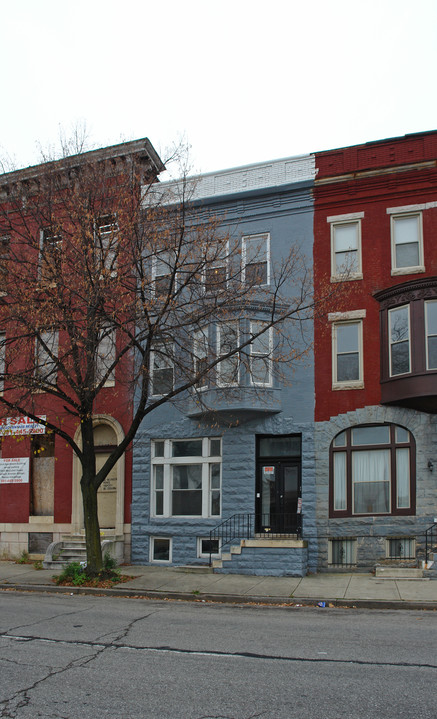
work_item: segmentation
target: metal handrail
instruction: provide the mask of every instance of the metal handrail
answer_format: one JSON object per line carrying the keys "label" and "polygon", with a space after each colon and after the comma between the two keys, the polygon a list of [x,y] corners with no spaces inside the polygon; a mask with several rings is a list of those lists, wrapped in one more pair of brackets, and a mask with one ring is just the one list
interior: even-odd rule
{"label": "metal handrail", "polygon": [[429,556],[434,550],[437,546],[437,523],[433,523],[425,532],[425,565],[428,566]]}
{"label": "metal handrail", "polygon": [[225,546],[229,544],[236,539],[246,539],[253,538],[255,533],[255,528],[258,527],[260,532],[271,538],[276,537],[281,537],[292,534],[301,537],[302,533],[302,513],[263,514],[247,513],[237,513],[222,522],[210,531],[210,553],[209,564],[212,565],[212,540],[219,540],[219,546],[220,550]]}

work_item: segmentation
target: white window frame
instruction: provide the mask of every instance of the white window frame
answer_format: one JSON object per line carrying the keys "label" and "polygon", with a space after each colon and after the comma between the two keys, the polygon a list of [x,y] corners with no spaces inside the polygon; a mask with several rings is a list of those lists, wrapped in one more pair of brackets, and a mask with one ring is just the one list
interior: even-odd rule
{"label": "white window frame", "polygon": [[[152,296],[158,299],[165,299],[168,295],[168,291],[160,295],[156,290],[156,281],[162,278],[171,276],[174,269],[176,259],[174,256],[172,261],[172,250],[163,250],[152,257]],[[164,273],[158,273],[159,264],[161,261],[165,266],[168,262],[168,272]],[[173,286],[173,295],[177,289],[177,273],[176,273]]]}
{"label": "white window frame", "polygon": [[[331,249],[331,282],[345,281],[363,279],[362,266],[361,220],[364,216],[364,212],[359,212],[342,215],[328,217],[327,220],[330,225]],[[346,271],[342,273],[339,273],[336,266],[336,259],[335,236],[337,228],[346,225],[356,225],[357,239],[356,258],[357,256],[357,269],[353,272]]]}
{"label": "white window frame", "polygon": [[220,542],[218,539],[211,541],[217,541],[218,545],[218,552],[211,552],[211,556],[209,552],[202,552],[202,541],[210,541],[210,536],[198,536],[197,539],[197,558],[210,558],[217,559],[221,557]]}
{"label": "white window frame", "polygon": [[[150,563],[157,564],[164,564],[166,565],[172,563],[173,537],[163,536],[158,536],[152,535],[154,536],[150,536],[149,547],[150,547],[149,552],[150,550],[149,559]],[[165,540],[169,542],[169,560],[158,559],[154,559],[154,543],[156,539],[161,540]]]}
{"label": "white window frame", "polygon": [[[388,368],[390,377],[399,377],[411,374],[412,368],[411,325],[410,308],[410,304],[393,307],[388,310],[387,325],[388,342],[389,346],[388,359],[389,364]],[[395,312],[405,308],[407,309],[408,321],[408,338],[409,360],[409,368],[407,372],[392,374],[392,346],[395,344],[400,344],[397,342],[393,342],[391,338],[391,315]]]}
{"label": "white window frame", "polygon": [[[237,364],[236,380],[230,383],[223,381],[223,369],[220,362],[216,365],[217,381],[217,387],[227,387],[238,386],[240,382],[240,353],[236,351],[236,353],[224,361],[235,360]],[[221,353],[221,335],[223,325],[228,326],[232,324],[236,326],[237,346],[238,347],[240,343],[240,333],[239,320],[230,320],[230,322],[217,324],[217,356],[219,357],[226,353]]]}
{"label": "white window frame", "polygon": [[[111,364],[115,361],[116,355],[116,331],[115,327],[103,327],[99,334],[101,338],[99,339],[96,353],[95,374],[95,383],[99,384]],[[114,367],[104,383],[103,387],[113,387],[115,384],[115,367]],[[107,345],[108,350],[105,355],[102,353],[101,348],[106,349],[105,345]]]}
{"label": "white window frame", "polygon": [[430,369],[429,362],[429,350],[428,339],[431,337],[436,337],[437,333],[430,333],[428,327],[428,306],[432,304],[437,304],[437,300],[425,300],[424,303],[425,325],[425,339],[426,361],[426,365],[427,371],[432,371],[437,369],[437,367],[431,367]]}
{"label": "white window frame", "polygon": [[[35,342],[35,378],[43,383],[56,384],[57,378],[56,360],[51,359],[41,342],[40,337],[49,348],[52,354],[57,357],[59,345],[59,331],[51,328],[46,330],[40,330]],[[50,378],[46,375],[50,372]]]}
{"label": "white window frame", "polygon": [[163,361],[167,363],[166,367],[159,367],[155,369],[155,354],[160,354],[157,350],[157,346],[163,346],[163,344],[158,343],[158,345],[151,351],[150,356],[150,392],[151,396],[156,397],[165,396],[163,395],[169,393],[154,393],[154,378],[156,370],[165,369],[172,369],[172,386],[170,392],[174,389],[175,378],[174,365],[173,348],[173,344],[170,348],[169,354],[166,356],[162,354],[160,355]]}
{"label": "white window frame", "polygon": [[[268,348],[268,352],[254,352],[254,347],[252,342],[249,347],[250,354],[249,359],[250,381],[252,386],[263,387],[273,387],[273,364],[272,360],[273,348],[273,328],[271,327],[267,329],[262,337],[267,338]],[[268,382],[256,382],[253,378],[253,358],[265,358],[266,365],[268,369]],[[269,324],[260,320],[250,320],[250,332],[251,336],[257,332],[253,329],[255,324]]]}
{"label": "white window frame", "polygon": [[246,281],[247,252],[247,245],[249,241],[259,240],[260,245],[263,240],[265,241],[266,271],[266,282],[255,286],[264,287],[270,285],[271,278],[270,277],[271,258],[270,251],[270,232],[260,233],[245,235],[242,238],[242,279],[243,285]]}
{"label": "white window frame", "polygon": [[[229,239],[223,244],[218,242],[209,244],[205,250],[205,265],[202,272],[202,281],[203,291],[207,294],[214,292],[214,289],[209,289],[207,286],[207,272],[216,268],[225,268],[225,282],[222,286],[226,289],[228,285],[229,275]],[[212,256],[213,258],[217,253],[217,257],[214,259],[208,259]]]}
{"label": "white window frame", "polygon": [[2,395],[4,390],[4,375],[5,371],[6,349],[6,334],[3,330],[0,333],[0,395]]}
{"label": "white window frame", "polygon": [[[222,510],[222,441],[220,446],[221,450],[221,455],[212,455],[210,449],[212,440],[222,440],[218,437],[187,437],[182,439],[156,439],[152,441],[152,450],[154,449],[153,442],[164,442],[164,456],[153,456],[154,451],[152,451],[151,468],[151,498],[150,513],[152,518],[158,518],[199,519],[205,518],[220,519]],[[185,515],[177,515],[172,513],[172,467],[183,465],[200,465],[202,469],[201,485],[202,497],[202,514]],[[185,441],[202,441],[202,454],[197,456],[172,457],[172,442]],[[158,491],[163,491],[163,514],[156,514],[155,494],[156,492],[154,467],[163,465],[163,490],[159,489]],[[210,467],[214,464],[220,464],[220,487],[216,488],[211,488],[211,472]],[[220,514],[212,514],[212,504],[213,492],[220,492]]]}
{"label": "white window frame", "polygon": [[[399,275],[420,273],[425,271],[423,247],[423,230],[422,211],[401,212],[397,213],[390,211],[390,223],[391,245],[391,262],[392,260],[391,273],[392,276]],[[396,250],[395,233],[396,221],[414,217],[418,217],[418,235],[417,239],[418,251],[418,258],[419,260],[417,265],[405,267],[397,267],[396,260]]]}
{"label": "white window frame", "polygon": [[[205,357],[208,363],[209,343],[209,327],[195,329],[193,340],[193,358],[194,372],[196,375],[199,370],[199,364]],[[196,390],[205,390],[208,386],[208,378],[206,374],[196,386]]]}
{"label": "white window frame", "polygon": [[[360,389],[364,387],[363,360],[363,321],[360,317],[340,320],[332,322],[332,390],[339,390]],[[347,325],[356,325],[358,328],[358,348],[357,346],[359,375],[358,379],[354,380],[338,380],[337,375],[337,359],[338,355],[337,346],[338,329]]]}
{"label": "white window frame", "polygon": [[[101,269],[109,271],[111,279],[117,276],[117,271],[118,229],[119,231],[116,215],[109,213],[107,215],[103,215],[96,220],[95,225],[95,234],[96,248],[101,257]],[[109,222],[104,222],[104,220],[112,220]],[[104,276],[102,272],[100,279]]]}
{"label": "white window frame", "polygon": [[49,253],[45,247],[46,243],[49,242],[52,248],[53,255],[54,257],[57,252],[62,253],[62,236],[52,234],[49,228],[40,230],[40,247],[39,260],[38,275],[40,284],[49,287],[56,287],[56,278],[54,275],[51,279],[44,274],[48,272],[49,263],[45,261],[48,259]]}

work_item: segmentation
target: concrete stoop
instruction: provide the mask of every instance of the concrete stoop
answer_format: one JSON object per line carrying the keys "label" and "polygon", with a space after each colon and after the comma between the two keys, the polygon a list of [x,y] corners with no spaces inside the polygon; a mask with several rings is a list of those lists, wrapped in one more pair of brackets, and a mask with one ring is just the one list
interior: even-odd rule
{"label": "concrete stoop", "polygon": [[213,569],[214,573],[238,574],[246,574],[262,576],[305,576],[307,571],[307,554],[308,550],[306,541],[295,539],[283,539],[255,538],[240,540],[240,543],[230,546],[229,551],[222,553],[221,559],[213,561]]}
{"label": "concrete stoop", "polygon": [[[87,556],[85,538],[81,533],[80,535],[71,535],[63,537],[61,540],[51,543],[47,549],[43,562],[44,569],[49,569],[62,568],[72,562],[86,562]],[[114,537],[107,537],[101,541],[102,554],[108,553],[119,565],[123,560],[123,537],[112,536]]]}
{"label": "concrete stoop", "polygon": [[375,566],[375,577],[391,579],[419,579],[423,578],[423,569],[419,568],[396,566]]}

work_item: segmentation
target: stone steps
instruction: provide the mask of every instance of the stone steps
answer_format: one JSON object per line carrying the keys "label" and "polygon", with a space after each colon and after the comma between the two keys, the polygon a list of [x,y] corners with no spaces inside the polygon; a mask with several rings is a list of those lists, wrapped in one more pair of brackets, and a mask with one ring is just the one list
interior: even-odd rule
{"label": "stone steps", "polygon": [[307,542],[293,538],[272,539],[263,537],[256,537],[252,539],[242,539],[239,544],[231,545],[228,552],[223,552],[221,558],[213,561],[212,566],[214,572],[270,576],[302,576],[306,575],[307,557]]}

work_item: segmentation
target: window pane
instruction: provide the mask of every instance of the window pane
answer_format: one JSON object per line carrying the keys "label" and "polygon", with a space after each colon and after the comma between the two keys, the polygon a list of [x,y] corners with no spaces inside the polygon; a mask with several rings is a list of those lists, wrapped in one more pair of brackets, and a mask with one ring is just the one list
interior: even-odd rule
{"label": "window pane", "polygon": [[261,457],[300,456],[301,452],[301,447],[300,436],[280,437],[264,437],[259,440],[259,456]]}
{"label": "window pane", "polygon": [[162,516],[163,514],[163,492],[158,490],[155,494],[155,515],[158,516]]}
{"label": "window pane", "polygon": [[361,452],[352,452],[353,494],[354,498],[353,505],[354,514],[377,514],[390,512],[390,450],[370,450]]}
{"label": "window pane", "polygon": [[428,337],[428,360],[427,369],[437,369],[437,336],[433,337]]}
{"label": "window pane", "polygon": [[154,467],[155,489],[158,490],[162,490],[163,488],[163,472],[164,468],[163,465],[155,465]]}
{"label": "window pane", "polygon": [[[271,328],[265,330],[262,334],[252,340],[251,345],[251,351],[256,354],[263,354],[265,355],[270,353],[270,348]],[[251,336],[255,335],[263,330],[267,325],[267,323],[262,321],[252,321],[250,325]]]}
{"label": "window pane", "polygon": [[350,324],[339,324],[336,329],[337,339],[337,353],[358,352],[358,329],[359,325],[355,322]]}
{"label": "window pane", "polygon": [[403,448],[401,449],[396,449],[396,467],[397,489],[397,508],[406,508],[410,507],[410,488],[409,465],[409,448]]}
{"label": "window pane", "polygon": [[208,540],[210,539],[201,539],[201,554],[209,554],[210,552],[213,554],[219,554],[219,539]]}
{"label": "window pane", "polygon": [[267,386],[271,384],[271,360],[266,357],[251,356],[250,360],[251,380],[254,385]]}
{"label": "window pane", "polygon": [[211,492],[211,516],[219,516],[220,514],[220,491],[216,490],[215,490]]}
{"label": "window pane", "polygon": [[221,440],[219,439],[211,439],[210,442],[210,456],[220,456],[221,454]]}
{"label": "window pane", "polygon": [[340,274],[344,274],[348,272],[356,273],[359,269],[358,264],[358,255],[357,251],[350,250],[352,251],[346,252],[336,253],[335,258],[335,265],[336,273]]}
{"label": "window pane", "polygon": [[393,219],[394,236],[396,256],[396,268],[419,266],[419,215],[407,217],[397,218]]}
{"label": "window pane", "polygon": [[409,346],[409,342],[403,342],[392,345],[391,358],[391,375],[397,375],[407,373],[410,371]]}
{"label": "window pane", "polygon": [[427,333],[429,335],[437,335],[437,301],[430,301],[425,303],[426,309]]}
{"label": "window pane", "polygon": [[387,425],[376,425],[378,426],[360,427],[356,427],[352,429],[352,444],[356,446],[362,445],[385,444],[390,443],[390,427]]}
{"label": "window pane", "polygon": [[358,353],[352,353],[350,354],[346,354],[338,355],[337,360],[337,382],[359,380],[359,357]]}
{"label": "window pane", "polygon": [[254,263],[246,265],[245,272],[245,280],[248,285],[258,285],[267,284],[267,261],[262,263]]}
{"label": "window pane", "polygon": [[170,561],[170,540],[163,538],[153,538],[153,561]]}
{"label": "window pane", "polygon": [[202,439],[196,440],[178,440],[172,442],[172,457],[183,457],[194,456],[202,457]]}
{"label": "window pane", "polygon": [[163,369],[155,369],[153,373],[153,386],[152,391],[154,395],[163,395],[167,394],[173,390],[173,368],[167,368]]}
{"label": "window pane", "polygon": [[154,453],[154,457],[164,457],[164,441],[156,441],[153,443]]}
{"label": "window pane", "polygon": [[346,510],[347,505],[346,490],[346,452],[336,452],[334,455],[334,510]]}
{"label": "window pane", "polygon": [[409,244],[398,245],[396,248],[396,268],[411,267],[415,267],[419,265],[419,249],[418,244]]}
{"label": "window pane", "polygon": [[354,222],[335,226],[334,230],[335,234],[335,252],[347,252],[351,250],[356,250],[358,246],[358,223]]}
{"label": "window pane", "polygon": [[195,465],[174,465],[172,469],[173,475],[173,489],[192,490],[201,489],[202,485],[202,464],[197,464]]}
{"label": "window pane", "polygon": [[214,464],[210,464],[210,483],[211,489],[219,489],[220,487],[220,464],[216,463],[212,463]]}
{"label": "window pane", "polygon": [[342,447],[346,446],[346,432],[342,432],[334,438],[334,443],[333,441],[334,446],[338,447]]}
{"label": "window pane", "polygon": [[404,443],[409,442],[410,438],[410,434],[409,431],[399,426],[396,426],[396,430],[395,435],[396,443]]}
{"label": "window pane", "polygon": [[174,490],[172,493],[172,512],[173,516],[185,516],[189,515],[200,516],[202,515],[202,491],[184,491]]}

